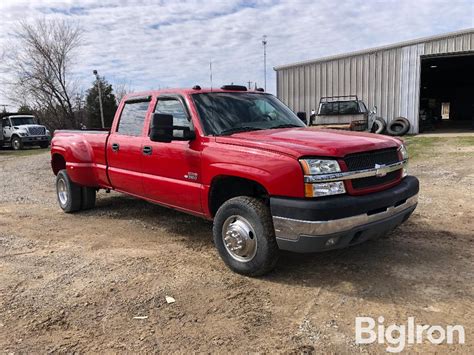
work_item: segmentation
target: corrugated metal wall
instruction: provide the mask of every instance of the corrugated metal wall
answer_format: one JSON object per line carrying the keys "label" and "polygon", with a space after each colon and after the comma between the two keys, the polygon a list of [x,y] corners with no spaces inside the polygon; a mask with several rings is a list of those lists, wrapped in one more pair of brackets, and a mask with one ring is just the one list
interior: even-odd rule
{"label": "corrugated metal wall", "polygon": [[375,104],[378,108],[377,115],[383,117],[389,122],[396,117],[401,116],[408,118],[412,122],[410,133],[418,133],[418,120],[421,56],[447,54],[474,50],[474,31],[471,32],[416,44],[390,48],[324,61],[303,64],[277,69],[277,96],[295,112],[304,111],[309,114],[312,109],[317,109],[321,97],[336,95],[356,95],[365,102],[370,110]]}

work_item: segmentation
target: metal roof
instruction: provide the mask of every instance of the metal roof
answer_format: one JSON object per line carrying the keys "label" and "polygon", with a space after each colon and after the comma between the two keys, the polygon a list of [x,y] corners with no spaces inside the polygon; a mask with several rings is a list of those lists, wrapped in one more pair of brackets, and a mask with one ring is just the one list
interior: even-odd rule
{"label": "metal roof", "polygon": [[289,68],[322,62],[345,58],[353,56],[361,55],[380,51],[395,48],[408,46],[425,42],[442,39],[465,34],[474,33],[474,28],[466,29],[447,33],[439,35],[435,35],[428,37],[421,38],[400,42],[393,44],[382,46],[361,50],[330,56],[288,64],[274,67],[276,71]]}

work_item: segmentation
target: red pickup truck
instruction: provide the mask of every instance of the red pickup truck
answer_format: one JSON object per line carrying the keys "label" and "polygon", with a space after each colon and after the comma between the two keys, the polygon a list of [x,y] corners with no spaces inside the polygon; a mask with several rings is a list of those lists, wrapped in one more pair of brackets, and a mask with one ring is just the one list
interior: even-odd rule
{"label": "red pickup truck", "polygon": [[67,213],[94,207],[97,189],[114,190],[201,217],[213,220],[214,243],[227,266],[238,273],[255,276],[264,274],[274,268],[280,251],[313,252],[345,247],[380,237],[404,222],[416,208],[419,183],[415,177],[407,175],[406,167],[408,156],[404,145],[397,139],[380,135],[309,128],[288,108],[274,96],[260,91],[249,91],[239,86],[225,86],[220,89],[204,89],[197,86],[191,89],[150,91],[126,96],[120,104],[110,131],[56,131],[51,145],[52,169],[55,175],[59,206]]}

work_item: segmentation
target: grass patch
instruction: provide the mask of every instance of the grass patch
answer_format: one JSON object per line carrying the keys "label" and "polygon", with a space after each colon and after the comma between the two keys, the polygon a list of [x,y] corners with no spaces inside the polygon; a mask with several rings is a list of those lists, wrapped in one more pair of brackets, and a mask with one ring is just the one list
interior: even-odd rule
{"label": "grass patch", "polygon": [[457,145],[464,146],[474,146],[474,137],[472,136],[468,136],[470,137],[455,137],[454,139]]}
{"label": "grass patch", "polygon": [[49,152],[49,149],[36,148],[34,147],[32,148],[26,148],[22,150],[16,151],[10,148],[6,148],[0,149],[0,157],[7,156],[13,156],[17,157],[28,156],[37,155],[42,153]]}
{"label": "grass patch", "polygon": [[431,137],[415,136],[411,136],[403,139],[408,149],[410,158],[414,159],[431,156],[436,153],[441,151],[444,147],[474,146],[474,137]]}

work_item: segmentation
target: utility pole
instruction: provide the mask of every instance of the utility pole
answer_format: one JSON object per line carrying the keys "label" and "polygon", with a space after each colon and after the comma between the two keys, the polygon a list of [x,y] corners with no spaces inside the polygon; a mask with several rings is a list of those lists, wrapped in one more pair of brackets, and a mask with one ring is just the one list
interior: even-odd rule
{"label": "utility pole", "polygon": [[247,84],[248,82],[248,89],[251,90],[251,87],[252,81],[248,81]]}
{"label": "utility pole", "polygon": [[267,36],[265,35],[264,34],[262,40],[264,55],[264,88],[265,92],[267,91],[266,82],[266,54]]}
{"label": "utility pole", "polygon": [[93,70],[93,73],[96,77],[98,90],[99,98],[99,104],[100,108],[101,120],[102,128],[105,128],[104,116],[103,112],[102,99],[101,87],[100,82],[100,78],[98,74],[97,70]]}

